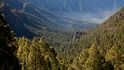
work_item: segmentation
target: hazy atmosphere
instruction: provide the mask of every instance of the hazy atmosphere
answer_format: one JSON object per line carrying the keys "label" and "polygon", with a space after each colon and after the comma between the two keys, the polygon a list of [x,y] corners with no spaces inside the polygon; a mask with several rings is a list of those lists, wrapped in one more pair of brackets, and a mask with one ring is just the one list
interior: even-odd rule
{"label": "hazy atmosphere", "polygon": [[0,0],[0,70],[124,70],[124,0]]}

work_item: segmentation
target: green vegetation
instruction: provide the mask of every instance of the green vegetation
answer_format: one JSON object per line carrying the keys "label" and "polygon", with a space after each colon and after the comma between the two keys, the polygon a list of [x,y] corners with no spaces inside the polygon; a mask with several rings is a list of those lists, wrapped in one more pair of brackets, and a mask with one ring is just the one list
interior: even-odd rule
{"label": "green vegetation", "polygon": [[[97,28],[93,30],[89,31],[87,36],[81,38],[78,44],[78,46],[83,47],[81,48],[86,47],[88,47],[79,53],[81,54],[78,53],[77,57],[74,60],[72,66],[71,64],[72,68],[81,70],[85,69],[83,70],[124,70],[123,65],[124,63],[123,58],[124,60],[123,54],[124,56],[124,46],[123,46],[124,41],[123,37],[124,38],[124,8],[123,8],[113,16],[111,16],[109,20],[105,21],[102,25]],[[77,48],[79,49],[79,47]],[[77,50],[79,51],[81,50]]]}
{"label": "green vegetation", "polygon": [[9,26],[5,20],[5,19],[1,13],[0,16],[0,70],[124,70],[124,8],[123,8],[113,16],[111,16],[109,20],[106,21],[100,26],[95,29],[86,31],[87,34],[82,36],[78,38],[75,38],[70,41],[69,40],[65,42],[63,40],[64,40],[62,36],[62,40],[64,43],[63,43],[60,45],[56,45],[56,50],[58,49],[62,50],[59,52],[54,50],[55,47],[48,43],[45,38],[40,37],[42,38],[35,37],[31,40],[25,37],[16,38],[14,35],[13,31],[10,30]]}
{"label": "green vegetation", "polygon": [[31,41],[24,37],[20,38],[18,40],[18,45],[17,56],[19,60],[21,65],[22,65],[22,70],[63,70],[65,67],[60,64],[59,63],[59,62],[56,58],[57,55],[53,48],[50,48],[48,43],[47,43],[45,39],[41,38],[42,39],[35,38]]}
{"label": "green vegetation", "polygon": [[19,38],[15,38],[14,35],[7,24],[4,18],[1,13],[0,18],[0,70],[66,70],[66,67],[65,66],[60,64],[58,60],[56,58],[57,55],[54,49],[52,47],[51,49],[48,43],[47,43],[45,39],[41,38],[42,39],[36,38],[35,37],[32,41],[28,39],[25,37]]}

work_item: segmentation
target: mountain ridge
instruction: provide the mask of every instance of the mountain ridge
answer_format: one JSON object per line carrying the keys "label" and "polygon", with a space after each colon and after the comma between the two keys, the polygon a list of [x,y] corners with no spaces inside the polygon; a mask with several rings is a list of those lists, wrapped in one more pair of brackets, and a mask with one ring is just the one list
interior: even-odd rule
{"label": "mountain ridge", "polygon": [[[60,31],[65,32],[67,32],[65,31],[70,32],[74,30],[78,30],[77,31],[81,29],[82,28],[86,28],[95,27],[96,25],[97,24],[92,24],[87,22],[81,21],[82,22],[78,21],[70,20],[66,20],[66,18],[61,18],[60,20],[60,17],[59,17],[54,14],[53,14],[46,10],[38,7],[30,3],[26,2],[22,0],[16,0],[18,1],[10,0],[12,1],[5,0],[3,1],[1,1],[5,4],[3,8],[2,7],[3,12],[5,15],[8,22],[12,28],[15,32],[17,36],[23,36],[23,35],[27,37],[31,38],[36,35],[36,36],[40,36],[44,33],[39,31],[47,30],[46,31],[48,32],[46,33],[55,32],[60,32]],[[19,24],[17,25],[15,27],[14,22],[15,22]],[[79,25],[77,25],[72,23],[73,21]],[[16,20],[12,18],[17,17]],[[17,6],[15,5],[18,4]],[[12,17],[13,16],[15,17]],[[85,24],[86,23],[88,24]],[[28,36],[29,35],[31,36]]]}
{"label": "mountain ridge", "polygon": [[[106,65],[107,62],[108,69],[106,70],[114,70],[121,69],[123,70],[123,57],[124,51],[123,53],[124,49],[123,51],[124,45],[123,47],[124,38],[123,40],[124,34],[123,32],[124,28],[124,8],[120,9],[121,10],[116,13],[116,14],[112,16],[107,20],[100,26],[93,30],[89,31],[88,35],[86,37],[82,37],[80,41],[81,42],[83,43],[79,45],[86,48],[82,50],[79,51],[81,51],[79,55],[77,55],[77,56],[72,64],[72,68],[73,66],[74,68],[79,70],[86,69],[90,69],[90,68],[94,70],[99,70],[99,67],[97,66],[97,62],[102,69],[104,70],[104,69]],[[96,62],[95,65],[96,64],[94,67],[94,61]],[[100,65],[99,62],[101,62],[101,63]],[[104,63],[105,61],[105,65],[104,66]],[[99,54],[97,53],[98,51],[99,53]],[[83,63],[82,65],[80,64]],[[103,69],[102,67],[103,64],[103,67]],[[104,62],[102,62],[103,60]],[[100,56],[97,56],[98,55]],[[100,58],[100,61],[99,60]]]}

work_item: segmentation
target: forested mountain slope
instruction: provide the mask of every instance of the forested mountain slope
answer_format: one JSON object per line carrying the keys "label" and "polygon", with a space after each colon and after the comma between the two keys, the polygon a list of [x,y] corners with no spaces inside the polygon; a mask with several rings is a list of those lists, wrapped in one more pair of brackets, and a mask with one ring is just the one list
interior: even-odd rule
{"label": "forested mountain slope", "polygon": [[57,55],[57,54],[53,48],[49,46],[49,45],[46,41],[45,39],[41,38],[42,39],[37,38],[33,38],[33,40],[32,41],[25,37],[21,37],[19,38],[15,37],[14,33],[11,30],[5,19],[3,14],[0,14],[0,70],[66,70],[67,68],[63,65],[60,64],[56,57]]}
{"label": "forested mountain slope", "polygon": [[[93,29],[86,30],[82,30],[78,32],[77,31],[73,38],[73,33],[69,32],[65,30],[66,31],[62,30],[67,28],[63,28],[64,23],[62,21],[61,24],[53,23],[54,21],[51,20],[59,19],[58,20],[54,22],[58,22],[61,21],[58,17],[54,15],[43,9],[36,8],[36,6],[29,3],[25,5],[25,0],[5,0],[1,2],[0,3],[0,8],[2,8],[2,12],[5,14],[0,14],[0,70],[124,70],[124,8],[123,8],[118,12],[107,20],[104,23]],[[28,35],[31,35],[32,39],[29,37],[30,39],[27,38]],[[15,35],[13,31],[11,31],[10,26],[15,32]],[[16,34],[19,34],[20,36],[17,37],[16,38]],[[44,39],[43,37],[47,38],[49,40]],[[36,36],[39,35],[38,37],[34,37],[32,36]],[[13,27],[17,27],[17,31],[16,32],[16,28]],[[39,36],[44,36],[40,38]],[[32,19],[32,21],[28,20]],[[74,19],[70,19],[68,20],[72,20]],[[26,23],[22,23],[22,21],[24,22]],[[38,22],[35,24],[33,23]],[[22,31],[21,36],[20,34]],[[9,24],[6,23],[8,22]]]}
{"label": "forested mountain slope", "polygon": [[121,10],[114,15],[112,16],[102,24],[102,25],[95,29],[91,31],[89,31],[87,36],[81,38],[80,45],[80,47],[88,47],[82,51],[77,57],[74,61],[72,65],[72,67],[76,69],[77,70],[88,70],[86,69],[91,70],[123,70],[124,68],[124,62],[123,58],[124,60],[123,54],[124,56],[124,45],[123,47],[124,39],[124,31],[123,33],[124,29],[124,8],[121,9]]}
{"label": "forested mountain slope", "polygon": [[68,41],[72,38],[73,34],[73,32],[70,28],[70,30],[66,30],[63,25],[65,24],[65,22],[58,18],[58,17],[43,9],[39,8],[38,7],[34,5],[29,3],[22,0],[2,0],[0,3],[2,12],[4,13],[6,20],[10,26],[12,30],[13,30],[17,37],[21,37],[23,36],[27,37],[31,39],[33,39],[34,36],[39,36],[39,37],[41,36],[47,39],[50,43],[50,45],[55,45],[55,47],[57,47],[61,45],[61,43],[64,43],[64,41]]}

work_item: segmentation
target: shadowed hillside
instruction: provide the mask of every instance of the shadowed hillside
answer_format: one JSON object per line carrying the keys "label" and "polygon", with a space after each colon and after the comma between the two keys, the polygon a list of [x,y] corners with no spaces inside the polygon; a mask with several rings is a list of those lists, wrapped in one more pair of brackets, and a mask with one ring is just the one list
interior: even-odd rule
{"label": "shadowed hillside", "polygon": [[12,31],[10,31],[9,25],[7,23],[5,19],[3,14],[0,13],[0,70],[21,70],[21,67],[17,58],[15,54],[14,53],[14,52],[16,48],[14,45],[15,43],[15,39],[13,34]]}

